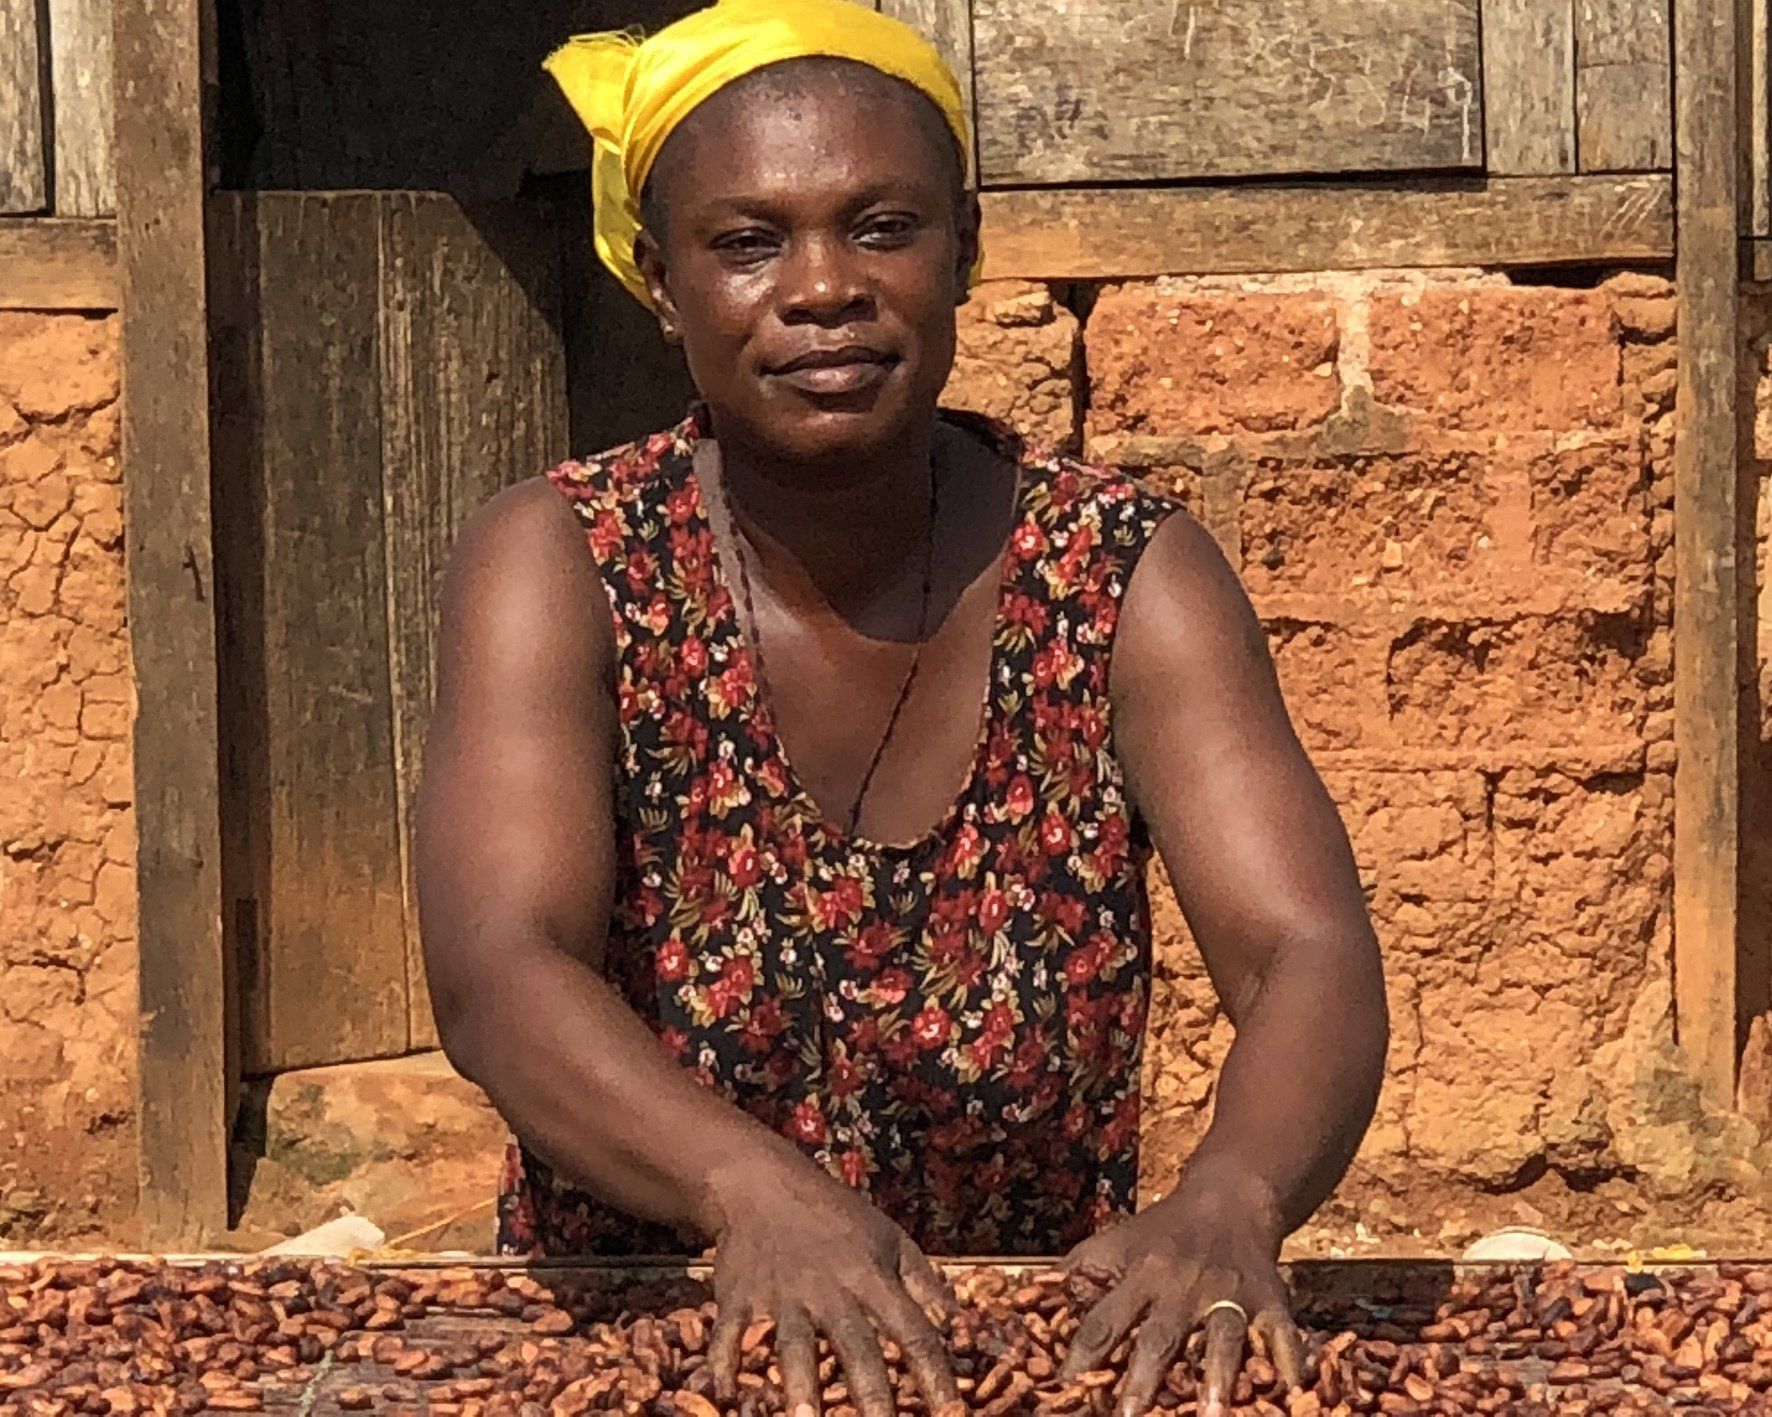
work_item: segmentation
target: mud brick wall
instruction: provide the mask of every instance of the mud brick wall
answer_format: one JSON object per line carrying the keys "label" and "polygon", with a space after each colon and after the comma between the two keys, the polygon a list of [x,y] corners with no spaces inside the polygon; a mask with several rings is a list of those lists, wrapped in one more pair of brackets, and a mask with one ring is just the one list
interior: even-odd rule
{"label": "mud brick wall", "polygon": [[122,502],[118,455],[117,321],[66,314],[0,313],[0,1247],[42,1237],[124,1232],[133,1206],[134,1144],[135,895],[131,744],[133,693],[125,625]]}
{"label": "mud brick wall", "polygon": [[[1077,438],[1089,459],[1123,466],[1180,496],[1213,532],[1241,573],[1265,624],[1296,725],[1345,816],[1387,956],[1396,1039],[1378,1121],[1331,1221],[1461,1233],[1508,1215],[1483,1215],[1488,1197],[1530,1192],[1548,1214],[1565,1197],[1628,1178],[1670,1196],[1710,1184],[1731,1149],[1738,1160],[1760,1140],[1751,1129],[1697,1137],[1694,1098],[1679,1089],[1669,1021],[1671,858],[1671,453],[1674,358],[1672,287],[1640,273],[1577,286],[1518,284],[1501,275],[1467,272],[1174,280],[1062,293],[1081,320],[1036,287],[985,287],[968,314],[966,343],[1012,348],[1015,368],[1037,374],[1021,400],[1056,406],[1063,340],[1077,333]],[[1158,883],[1158,986],[1147,1072],[1146,1191],[1165,1190],[1210,1117],[1211,1080],[1232,1038],[1173,899]],[[1018,400],[968,376],[954,395],[1014,416]],[[1641,1138],[1653,1124],[1670,1158],[1645,1157]]]}

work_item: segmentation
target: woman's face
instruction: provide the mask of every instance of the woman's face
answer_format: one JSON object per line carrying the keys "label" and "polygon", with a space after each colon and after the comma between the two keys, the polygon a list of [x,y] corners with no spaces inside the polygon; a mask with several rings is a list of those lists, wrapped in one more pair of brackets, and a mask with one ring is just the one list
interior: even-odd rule
{"label": "woman's face", "polygon": [[720,434],[790,463],[840,464],[925,434],[954,358],[956,304],[962,303],[977,244],[973,207],[963,197],[955,147],[938,113],[915,90],[863,66],[813,62],[766,69],[710,98],[667,142],[649,183],[647,209],[665,228],[643,234],[637,252],[663,322],[680,337],[695,384],[712,409]]}

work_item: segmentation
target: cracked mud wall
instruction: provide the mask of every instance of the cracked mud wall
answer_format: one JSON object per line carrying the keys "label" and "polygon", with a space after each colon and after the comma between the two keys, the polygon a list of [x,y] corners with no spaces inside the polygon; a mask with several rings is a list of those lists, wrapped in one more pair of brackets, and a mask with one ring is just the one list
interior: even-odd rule
{"label": "cracked mud wall", "polygon": [[135,851],[131,743],[134,702],[125,619],[122,500],[118,455],[117,319],[0,311],[0,1166],[0,1245],[128,1234],[134,1202]]}

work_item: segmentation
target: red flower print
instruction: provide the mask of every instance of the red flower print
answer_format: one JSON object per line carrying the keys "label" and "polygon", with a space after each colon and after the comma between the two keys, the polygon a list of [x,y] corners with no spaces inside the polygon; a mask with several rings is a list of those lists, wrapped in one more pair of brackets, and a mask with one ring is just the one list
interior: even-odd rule
{"label": "red flower print", "polygon": [[1036,802],[1032,782],[1026,774],[1018,774],[1010,783],[1004,801],[1010,821],[1019,821],[1031,813]]}
{"label": "red flower print", "polygon": [[979,926],[986,935],[995,935],[1003,928],[1009,917],[1009,905],[1006,893],[994,885],[985,889],[981,894],[978,915]]}
{"label": "red flower print", "polygon": [[1084,985],[1096,976],[1096,966],[1093,952],[1086,947],[1074,950],[1066,957],[1064,968],[1064,976],[1070,984],[1075,987]]}
{"label": "red flower print", "polygon": [[656,960],[656,971],[659,978],[667,982],[681,981],[688,973],[690,958],[689,950],[682,940],[673,937],[659,947]]}
{"label": "red flower print", "polygon": [[908,972],[901,968],[889,968],[880,973],[869,986],[868,993],[877,1003],[892,1006],[902,1003],[911,991],[912,979]]}
{"label": "red flower print", "polygon": [[679,526],[688,525],[696,512],[699,501],[695,491],[690,485],[678,488],[667,495],[665,502],[666,516],[672,524]]}
{"label": "red flower print", "polygon": [[679,662],[689,674],[698,676],[705,672],[708,662],[707,648],[705,642],[699,638],[691,637],[684,642],[679,651]]}
{"label": "red flower print", "polygon": [[754,683],[747,662],[739,660],[709,681],[709,694],[716,716],[723,717],[742,710],[749,706],[754,690]]}
{"label": "red flower print", "polygon": [[948,1014],[939,1005],[930,1005],[917,1015],[912,1024],[912,1031],[919,1046],[926,1051],[942,1046],[948,1039],[951,1029],[951,1021]]}
{"label": "red flower print", "polygon": [[861,928],[847,952],[848,961],[857,969],[870,971],[878,967],[881,961],[892,952],[896,943],[896,931],[890,923],[884,920],[876,920]]}
{"label": "red flower print", "polygon": [[1072,833],[1069,825],[1063,817],[1055,811],[1049,811],[1043,820],[1041,826],[1041,844],[1049,855],[1057,855],[1069,850],[1072,840]]}
{"label": "red flower print", "polygon": [[828,1135],[826,1120],[815,1102],[807,1100],[798,1104],[793,1111],[791,1125],[792,1135],[803,1144],[816,1145],[823,1143]]}
{"label": "red flower print", "polygon": [[827,929],[845,930],[858,919],[864,904],[864,892],[862,882],[852,877],[840,877],[819,898],[819,912]]}
{"label": "red flower print", "polygon": [[1032,667],[1033,680],[1040,689],[1067,688],[1084,666],[1082,659],[1061,642],[1053,642],[1036,653]]}
{"label": "red flower print", "polygon": [[832,1097],[843,1098],[852,1095],[860,1088],[860,1074],[854,1063],[848,1057],[838,1057],[829,1064],[826,1074],[826,1086]]}
{"label": "red flower print", "polygon": [[667,598],[662,593],[655,596],[646,609],[643,620],[645,627],[656,635],[663,635],[671,624],[671,609]]}
{"label": "red flower print", "polygon": [[680,1059],[686,1056],[690,1047],[690,1038],[684,1030],[674,1027],[666,1027],[659,1032],[660,1044],[673,1056]]}
{"label": "red flower print", "polygon": [[844,1152],[839,1159],[840,1171],[843,1181],[853,1189],[861,1190],[865,1185],[867,1176],[867,1161],[864,1153],[858,1150],[851,1149]]}
{"label": "red flower print", "polygon": [[1039,554],[1045,545],[1045,538],[1033,522],[1023,521],[1011,536],[1010,545],[1016,556],[1024,560],[1031,559]]}
{"label": "red flower print", "polygon": [[595,517],[591,524],[588,535],[590,548],[599,561],[611,561],[621,549],[624,538],[624,530],[614,512],[603,512]]}
{"label": "red flower print", "polygon": [[759,853],[750,843],[746,842],[734,845],[727,859],[727,873],[734,886],[742,890],[749,889],[758,884],[762,875]]}

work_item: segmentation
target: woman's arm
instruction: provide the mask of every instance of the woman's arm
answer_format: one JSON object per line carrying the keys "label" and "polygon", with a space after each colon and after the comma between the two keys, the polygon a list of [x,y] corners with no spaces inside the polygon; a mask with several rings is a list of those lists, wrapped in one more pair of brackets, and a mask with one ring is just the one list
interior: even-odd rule
{"label": "woman's arm", "polygon": [[[1134,799],[1147,821],[1235,1035],[1216,1089],[1214,1116],[1175,1193],[1140,1217],[1119,1244],[1159,1238],[1173,1259],[1165,1282],[1184,1291],[1164,1308],[1136,1379],[1149,1375],[1174,1327],[1183,1338],[1216,1299],[1236,1299],[1286,1348],[1293,1340],[1273,1264],[1283,1237],[1305,1221],[1343,1176],[1373,1115],[1388,1045],[1388,1021],[1380,957],[1345,831],[1285,712],[1262,630],[1236,578],[1212,539],[1188,516],[1177,514],[1160,529],[1135,572],[1119,628],[1112,678],[1116,740]],[[1234,1380],[1242,1325],[1221,1321],[1208,1379]],[[1129,1382],[1133,1406],[1149,1405]]]}
{"label": "woman's arm", "polygon": [[444,1049],[459,1071],[484,1088],[517,1133],[562,1173],[629,1213],[714,1234],[721,1224],[720,1178],[787,1146],[687,1075],[601,975],[613,879],[613,636],[605,593],[569,507],[551,487],[537,481],[503,493],[464,532],[444,587],[437,692],[418,810],[416,853],[422,931],[432,1000]]}
{"label": "woman's arm", "polygon": [[932,1407],[956,1397],[939,1335],[917,1305],[942,1300],[940,1280],[898,1227],[777,1135],[689,1076],[601,975],[613,892],[615,711],[613,634],[607,597],[574,514],[553,488],[537,481],[502,493],[464,531],[444,590],[435,708],[418,813],[417,868],[424,950],[441,1042],[455,1067],[482,1087],[517,1133],[564,1176],[633,1215],[684,1225],[716,1240],[715,1288],[721,1312],[710,1353],[723,1388],[735,1379],[739,1335],[752,1313],[771,1313],[790,1405],[817,1406],[816,1333],[825,1333],[843,1360],[863,1417],[890,1417],[893,1403],[876,1331],[898,1342]]}

